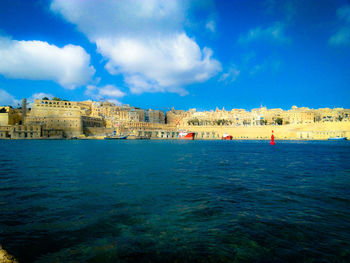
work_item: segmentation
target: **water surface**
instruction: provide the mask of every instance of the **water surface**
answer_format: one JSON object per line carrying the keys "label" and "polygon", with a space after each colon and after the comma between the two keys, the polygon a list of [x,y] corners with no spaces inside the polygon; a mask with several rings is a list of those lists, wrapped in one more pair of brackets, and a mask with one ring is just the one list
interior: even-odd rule
{"label": "water surface", "polygon": [[21,262],[350,262],[350,142],[309,141],[289,141],[279,142],[272,148],[267,141],[49,141],[43,140],[17,141],[0,141],[0,245]]}

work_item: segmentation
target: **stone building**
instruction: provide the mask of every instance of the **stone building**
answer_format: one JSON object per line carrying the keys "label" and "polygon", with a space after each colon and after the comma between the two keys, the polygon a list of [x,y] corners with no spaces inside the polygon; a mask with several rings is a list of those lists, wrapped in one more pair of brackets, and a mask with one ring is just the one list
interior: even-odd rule
{"label": "stone building", "polygon": [[80,101],[82,102],[77,102],[77,105],[80,109],[81,115],[84,116],[92,116],[92,104],[95,102],[91,101]]}
{"label": "stone building", "polygon": [[273,125],[286,125],[309,124],[317,122],[329,122],[350,121],[350,110],[346,109],[338,108],[331,109],[327,108],[314,110],[306,107],[299,107],[293,106],[292,109],[285,111],[279,108],[273,109],[268,109],[264,107],[253,109],[250,112],[243,109],[232,109],[231,111],[227,111],[223,108],[222,110],[216,108],[216,110],[198,112],[194,109],[190,109],[189,111],[178,114],[173,110],[167,113],[167,123],[179,123],[183,126],[189,125],[200,126],[250,126]]}
{"label": "stone building", "polygon": [[348,121],[349,119],[350,114],[349,109],[337,108],[332,109],[328,108],[322,108],[315,110],[315,112],[317,121],[324,122],[331,122]]}
{"label": "stone building", "polygon": [[285,124],[296,124],[313,123],[315,122],[315,118],[316,116],[313,110],[308,109],[310,108],[304,107],[299,108],[296,106],[292,106],[292,109],[287,111],[283,112],[283,118],[285,122]]}
{"label": "stone building", "polygon": [[32,139],[47,138],[51,136],[55,136],[58,138],[62,138],[62,131],[60,131],[56,134],[51,131],[44,131],[42,126],[40,125],[10,125],[6,126],[0,126],[0,139]]}
{"label": "stone building", "polygon": [[206,111],[199,111],[192,109],[186,111],[172,109],[166,113],[166,119],[164,112],[159,110],[145,110],[127,105],[119,105],[106,101],[97,102],[89,101],[74,102],[70,101],[44,100],[35,100],[31,108],[26,115],[25,99],[22,104],[22,109],[14,109],[10,107],[0,107],[0,138],[28,139],[43,138],[70,138],[82,135],[91,136],[103,136],[114,133],[131,134],[138,136],[150,136],[154,138],[175,138],[179,129],[197,132],[197,138],[206,139],[221,138],[223,133],[230,133],[236,138],[246,138],[265,139],[268,130],[280,128],[286,138],[291,137],[301,139],[325,139],[330,136],[348,135],[347,128],[350,122],[350,109],[334,108],[310,109],[306,107],[300,107],[293,106],[290,110],[274,109],[268,109],[264,107],[256,108],[249,111],[242,109],[225,110],[225,108]]}
{"label": "stone building", "polygon": [[90,127],[98,127],[100,128],[105,127],[105,123],[103,118],[101,117],[95,117],[85,116],[81,116],[82,122],[82,124],[83,128]]}
{"label": "stone building", "polygon": [[159,110],[154,110],[150,109],[146,111],[145,112],[145,122],[154,123],[165,124],[165,116],[164,112]]}
{"label": "stone building", "polygon": [[42,125],[44,130],[61,130],[64,137],[73,137],[81,135],[83,132],[83,126],[80,109],[76,102],[66,101],[40,100],[35,100],[31,109],[30,114],[29,112],[25,119],[25,124],[32,125]]}
{"label": "stone building", "polygon": [[145,122],[145,110],[138,108],[134,108],[134,111],[137,113],[138,117],[138,121],[141,122]]}
{"label": "stone building", "polygon": [[42,131],[42,126],[38,125],[15,125],[10,128],[12,128],[10,133],[11,137],[11,139],[38,139],[42,136],[41,129]]}
{"label": "stone building", "polygon": [[20,110],[18,109],[14,109],[10,106],[5,106],[7,107],[0,107],[0,126],[9,125],[21,124],[22,122],[22,115]]}
{"label": "stone building", "polygon": [[24,125],[16,125],[0,126],[0,139],[31,139],[52,138],[59,139],[64,138],[63,131],[58,129],[46,129],[41,125],[31,125],[26,124]]}
{"label": "stone building", "polygon": [[103,127],[105,126],[103,118],[99,116],[93,117],[84,115],[91,113],[91,109],[92,103],[86,102],[58,101],[48,100],[35,100],[30,112],[25,119],[26,124],[31,125],[43,125],[43,136],[52,136],[56,134],[58,135],[62,133],[64,137],[75,137],[83,134],[83,129],[89,127]]}
{"label": "stone building", "polygon": [[12,126],[4,125],[0,125],[0,139],[10,139],[11,137]]}
{"label": "stone building", "polygon": [[124,123],[133,122],[144,122],[145,116],[144,110],[126,105],[116,105],[113,103],[104,101],[102,102],[93,102],[91,108],[91,117],[101,117],[105,119],[106,127],[108,128],[117,126]]}
{"label": "stone building", "polygon": [[181,121],[187,116],[186,111],[182,110],[176,110],[173,108],[172,107],[171,111],[166,112],[166,123],[170,125],[180,125]]}

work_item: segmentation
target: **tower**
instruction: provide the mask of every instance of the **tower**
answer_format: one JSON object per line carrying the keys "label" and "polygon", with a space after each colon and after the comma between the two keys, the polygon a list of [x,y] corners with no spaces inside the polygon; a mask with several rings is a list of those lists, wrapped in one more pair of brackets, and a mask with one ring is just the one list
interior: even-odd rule
{"label": "tower", "polygon": [[27,101],[24,97],[24,99],[22,99],[22,126],[25,122],[25,119],[27,111]]}

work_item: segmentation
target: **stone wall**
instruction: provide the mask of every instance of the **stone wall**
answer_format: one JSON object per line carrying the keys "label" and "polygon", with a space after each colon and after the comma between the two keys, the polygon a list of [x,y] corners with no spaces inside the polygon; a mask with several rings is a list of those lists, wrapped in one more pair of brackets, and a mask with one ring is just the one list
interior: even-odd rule
{"label": "stone wall", "polygon": [[0,113],[0,126],[10,125],[9,124],[9,113],[5,112],[7,113]]}
{"label": "stone wall", "polygon": [[[35,100],[31,111],[28,115],[25,120],[26,124],[31,124],[42,125],[46,131],[53,130],[63,130],[63,137],[73,137],[80,136],[83,132],[83,127],[80,109],[76,102],[64,101],[38,100]],[[47,134],[50,135],[49,131]]]}
{"label": "stone wall", "polygon": [[1,112],[0,113],[0,126],[11,125],[20,124],[21,122],[21,116],[22,118],[21,110],[19,109],[13,109],[12,107],[8,106],[4,107],[0,107]]}
{"label": "stone wall", "polygon": [[[278,125],[250,126],[239,126],[235,127],[229,126],[184,126],[181,128],[189,132],[196,132],[196,139],[220,139],[224,133],[226,133],[233,136],[233,139],[270,139],[272,130],[274,130],[275,139],[327,139],[330,137],[341,136],[350,137],[350,122],[335,122],[331,123],[313,123],[309,124],[287,125],[280,126]],[[301,133],[303,137],[300,137]]]}
{"label": "stone wall", "polygon": [[113,134],[114,128],[95,127],[84,127],[83,131],[86,136],[105,136],[107,134]]}
{"label": "stone wall", "polygon": [[0,139],[38,139],[42,137],[42,126],[38,125],[9,125],[7,126],[0,126]]}

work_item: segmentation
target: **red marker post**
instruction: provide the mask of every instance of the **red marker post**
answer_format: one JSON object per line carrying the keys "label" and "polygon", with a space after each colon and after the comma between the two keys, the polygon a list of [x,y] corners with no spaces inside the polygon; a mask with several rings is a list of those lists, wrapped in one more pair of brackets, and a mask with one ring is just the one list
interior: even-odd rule
{"label": "red marker post", "polygon": [[273,145],[275,145],[274,137],[273,133],[273,129],[272,131],[271,140],[270,144]]}

